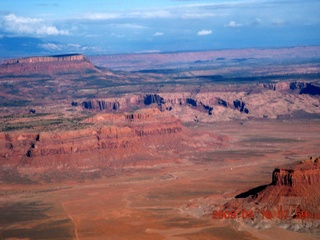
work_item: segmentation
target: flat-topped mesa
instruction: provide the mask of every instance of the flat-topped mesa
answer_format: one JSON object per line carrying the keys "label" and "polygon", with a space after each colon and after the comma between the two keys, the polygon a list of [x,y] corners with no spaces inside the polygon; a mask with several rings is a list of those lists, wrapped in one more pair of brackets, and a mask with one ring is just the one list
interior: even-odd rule
{"label": "flat-topped mesa", "polygon": [[297,165],[292,168],[284,169],[277,168],[273,171],[272,180],[272,185],[279,186],[291,186],[289,187],[304,186],[316,185],[320,184],[320,157],[318,158],[310,158],[310,160],[304,161]]}
{"label": "flat-topped mesa", "polygon": [[41,56],[24,58],[5,60],[0,66],[0,75],[6,76],[7,75],[25,75],[41,74],[72,73],[80,73],[84,72],[87,73],[96,72],[100,71],[83,55],[79,54],[69,54],[65,55]]}
{"label": "flat-topped mesa", "polygon": [[14,59],[4,60],[2,64],[8,64],[27,63],[35,63],[52,62],[71,61],[89,61],[84,55],[78,54],[67,54],[63,55],[59,55],[47,56],[43,56],[31,57]]}

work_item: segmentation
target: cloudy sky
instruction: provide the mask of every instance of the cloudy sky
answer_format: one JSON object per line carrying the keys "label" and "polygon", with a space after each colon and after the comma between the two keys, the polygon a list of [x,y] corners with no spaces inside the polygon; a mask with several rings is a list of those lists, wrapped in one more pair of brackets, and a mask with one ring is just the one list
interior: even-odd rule
{"label": "cloudy sky", "polygon": [[275,47],[305,45],[320,45],[320,0],[314,0],[172,0],[49,0],[28,0],[24,1],[10,0],[0,0],[0,56],[38,54],[69,52],[82,52],[88,54],[103,54],[145,52],[195,50],[255,47]]}

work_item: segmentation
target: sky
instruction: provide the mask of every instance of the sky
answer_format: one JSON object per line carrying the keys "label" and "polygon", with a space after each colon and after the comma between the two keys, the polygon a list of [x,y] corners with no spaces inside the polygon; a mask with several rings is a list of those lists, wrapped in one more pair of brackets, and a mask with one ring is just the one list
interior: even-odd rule
{"label": "sky", "polygon": [[286,47],[297,46],[320,45],[320,0],[314,0],[199,0],[66,0],[0,0],[0,57],[7,57],[21,55],[37,55],[78,52],[91,55],[106,54],[153,52],[190,51],[221,49],[247,48]]}

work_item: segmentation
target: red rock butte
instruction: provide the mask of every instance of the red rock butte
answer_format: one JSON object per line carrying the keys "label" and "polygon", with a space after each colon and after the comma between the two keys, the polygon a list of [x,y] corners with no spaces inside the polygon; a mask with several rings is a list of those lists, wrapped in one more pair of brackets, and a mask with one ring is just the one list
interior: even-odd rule
{"label": "red rock butte", "polygon": [[10,74],[14,75],[19,74],[33,74],[56,73],[82,72],[90,70],[96,72],[94,71],[98,71],[90,62],[88,58],[83,55],[79,54],[68,54],[64,55],[42,56],[13,59],[4,60],[0,66],[0,74]]}
{"label": "red rock butte", "polygon": [[318,185],[320,182],[320,163],[319,165],[320,158],[315,158],[311,157],[310,160],[303,161],[299,164],[289,168],[276,168],[273,172],[272,180],[272,184],[276,186],[285,186],[296,187],[310,185]]}
{"label": "red rock butte", "polygon": [[80,54],[67,54],[65,55],[59,55],[47,56],[43,56],[31,57],[14,59],[4,60],[2,64],[7,64],[26,63],[35,63],[50,62],[69,61],[88,61],[85,56],[84,56]]}
{"label": "red rock butte", "polygon": [[236,209],[240,210],[245,209],[253,209],[258,212],[264,209],[272,210],[276,211],[280,209],[287,210],[290,214],[289,218],[293,219],[297,218],[296,213],[298,211],[303,211],[308,213],[307,218],[314,219],[319,219],[320,215],[320,211],[318,207],[320,204],[320,192],[319,188],[320,178],[320,157],[316,158],[313,157],[308,160],[303,161],[297,164],[287,167],[281,168],[277,168],[273,171],[272,178],[272,183],[267,185],[259,186],[237,195],[236,197],[228,202],[224,206],[225,209]]}

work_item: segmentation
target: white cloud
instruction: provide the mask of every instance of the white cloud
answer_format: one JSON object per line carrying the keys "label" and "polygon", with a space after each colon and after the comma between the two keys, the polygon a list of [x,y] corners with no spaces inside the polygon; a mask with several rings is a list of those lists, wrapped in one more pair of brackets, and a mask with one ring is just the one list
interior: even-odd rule
{"label": "white cloud", "polygon": [[86,38],[98,38],[104,36],[101,34],[88,34],[84,35]]}
{"label": "white cloud", "polygon": [[272,19],[272,24],[276,25],[277,26],[282,26],[287,24],[288,22],[286,20],[279,18],[274,18],[276,19]]}
{"label": "white cloud", "polygon": [[38,23],[44,21],[41,19],[33,18],[23,17],[19,17],[14,14],[11,14],[4,16],[4,21],[7,22],[13,22],[19,24],[25,24]]}
{"label": "white cloud", "polygon": [[231,21],[226,25],[225,26],[234,28],[239,27],[243,26],[241,25],[243,24],[239,24],[234,21]]}
{"label": "white cloud", "polygon": [[153,36],[158,37],[159,36],[163,36],[165,34],[161,32],[157,32],[153,34]]}
{"label": "white cloud", "polygon": [[121,15],[117,13],[88,13],[83,16],[79,17],[76,18],[80,19],[95,20],[105,20],[121,18]]}
{"label": "white cloud", "polygon": [[128,18],[147,19],[192,19],[202,19],[223,16],[227,15],[218,11],[213,12],[213,8],[217,6],[216,4],[195,4],[193,5],[182,5],[173,7],[157,8],[151,8],[139,9],[130,11],[106,12],[94,12],[88,13],[81,15],[76,16],[75,19],[96,20],[126,19]]}
{"label": "white cloud", "polygon": [[202,30],[198,32],[197,35],[200,36],[211,35],[212,34],[212,30]]}
{"label": "white cloud", "polygon": [[3,29],[4,31],[16,34],[37,35],[69,35],[69,32],[66,30],[59,30],[54,26],[45,23],[44,20],[36,18],[23,17],[17,16],[14,14],[10,14],[3,17]]}
{"label": "white cloud", "polygon": [[170,11],[166,10],[148,10],[144,11],[140,11],[132,12],[127,15],[127,17],[131,17],[148,18],[169,18],[173,17],[173,16]]}
{"label": "white cloud", "polygon": [[263,21],[261,20],[263,19],[257,18],[252,21],[252,25],[260,25]]}
{"label": "white cloud", "polygon": [[35,29],[34,28],[36,35],[69,35],[69,32],[66,30],[58,30],[55,26],[51,26],[42,25],[42,26],[38,27],[40,28]]}
{"label": "white cloud", "polygon": [[113,37],[118,37],[122,38],[126,36],[124,34],[120,34],[112,33],[109,35]]}
{"label": "white cloud", "polygon": [[134,29],[144,29],[148,28],[146,27],[145,26],[133,23],[120,23],[118,24],[110,24],[110,26],[115,27],[129,28]]}
{"label": "white cloud", "polygon": [[185,13],[181,15],[183,16],[180,16],[184,19],[200,19],[214,17],[218,16],[217,14],[209,13],[199,13],[196,12],[192,13]]}
{"label": "white cloud", "polygon": [[113,13],[109,12],[101,13],[102,12],[84,14],[83,16],[78,16],[74,17],[77,19],[93,20],[108,20],[115,19],[136,18],[143,18],[147,19],[154,18],[169,18],[173,17],[172,13],[168,10],[162,9],[146,9],[143,11],[121,12]]}
{"label": "white cloud", "polygon": [[73,48],[79,48],[82,46],[79,44],[67,44],[68,47]]}
{"label": "white cloud", "polygon": [[73,43],[69,44],[57,43],[59,44],[49,43],[42,43],[44,44],[39,44],[39,47],[51,52],[84,52],[89,51],[93,52],[101,50],[100,48],[89,46],[83,46],[79,44],[75,44]]}
{"label": "white cloud", "polygon": [[62,49],[59,45],[50,43],[47,43],[43,44],[39,44],[40,47],[47,50],[51,51],[56,50],[62,50]]}

